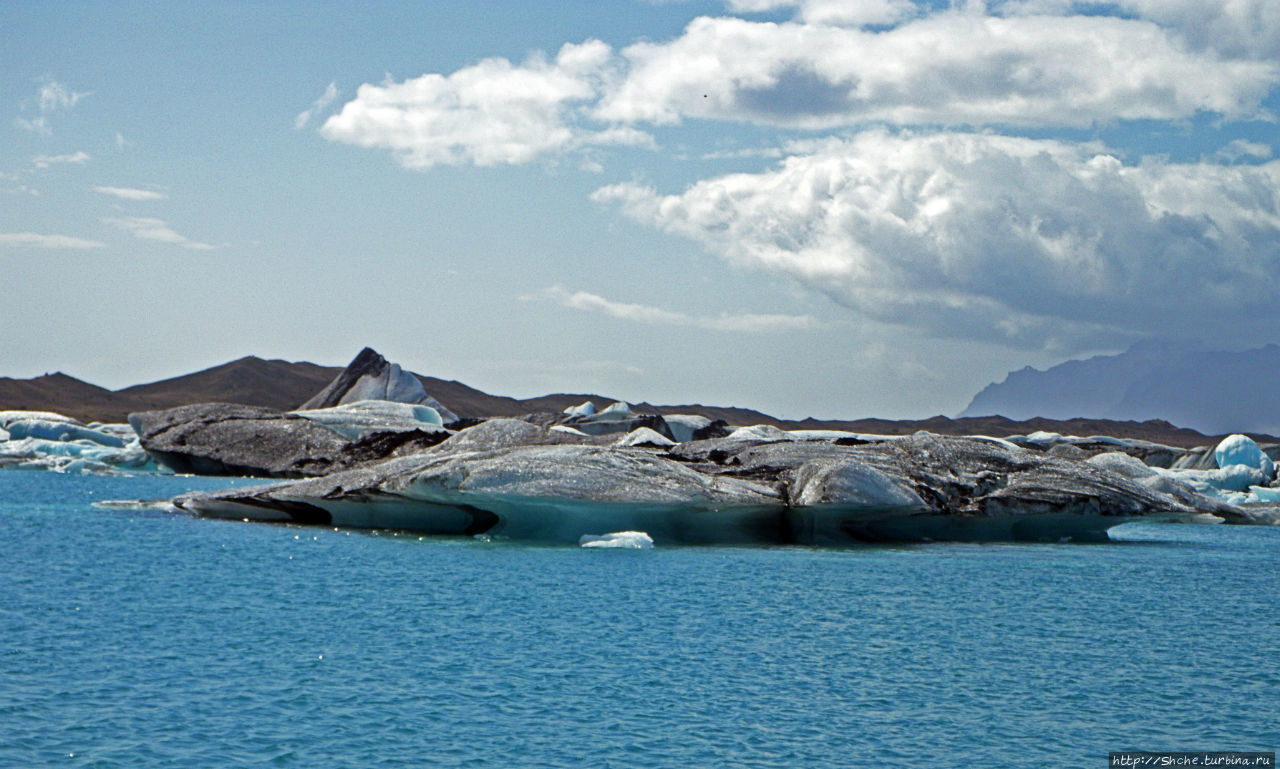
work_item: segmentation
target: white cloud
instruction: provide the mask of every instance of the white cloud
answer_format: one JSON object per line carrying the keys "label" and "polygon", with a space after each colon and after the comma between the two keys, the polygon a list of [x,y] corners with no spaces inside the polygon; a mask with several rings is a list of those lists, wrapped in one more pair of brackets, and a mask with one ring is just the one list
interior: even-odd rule
{"label": "white cloud", "polygon": [[68,110],[75,106],[79,101],[90,94],[71,91],[65,86],[50,79],[41,83],[35,102],[39,115],[29,120],[20,118],[15,121],[18,126],[34,132],[48,134],[52,132],[49,123],[49,115],[62,110]]}
{"label": "white cloud", "polygon": [[102,218],[103,222],[119,229],[129,232],[138,238],[172,244],[195,250],[212,250],[214,246],[201,242],[192,240],[176,232],[165,222],[159,219],[143,217],[133,217],[113,218]]}
{"label": "white cloud", "polygon": [[1263,143],[1250,141],[1245,139],[1236,139],[1227,144],[1214,155],[1216,159],[1233,162],[1246,158],[1259,159],[1266,159],[1272,157],[1273,151],[1271,146]]}
{"label": "white cloud", "polygon": [[501,58],[487,59],[448,75],[428,74],[402,82],[360,86],[355,99],[345,104],[339,113],[327,118],[320,131],[328,139],[361,146],[390,149],[407,168],[424,169],[436,165],[474,164],[481,166],[521,164],[591,146],[608,145],[643,145],[651,141],[647,134],[626,126],[585,127],[579,118],[583,105],[594,101],[612,75],[612,52],[608,45],[594,40],[578,45],[565,44],[553,62],[534,56],[518,67]]}
{"label": "white cloud", "polygon": [[151,190],[131,188],[104,186],[95,186],[91,188],[97,192],[122,199],[136,201],[145,201],[162,200],[167,199],[167,195],[163,193]]}
{"label": "white cloud", "polygon": [[78,151],[74,153],[58,155],[40,155],[36,156],[32,159],[32,163],[38,168],[44,169],[56,164],[83,164],[91,160],[91,156],[83,151]]}
{"label": "white cloud", "polygon": [[104,247],[104,243],[71,236],[42,234],[26,232],[18,233],[0,233],[0,246],[24,246],[54,249],[87,249]]}
{"label": "white cloud", "polygon": [[1280,321],[1280,185],[1280,160],[1260,165],[1176,164],[1153,160],[1126,166],[1097,146],[966,133],[902,135],[873,130],[847,140],[816,142],[766,173],[730,175],[696,182],[681,194],[665,195],[633,183],[602,187],[592,197],[617,204],[632,218],[693,240],[737,265],[781,273],[867,316],[914,327],[939,336],[994,338],[1013,345],[1064,349],[1142,334],[1182,332],[1231,334],[1247,325]]}
{"label": "white cloud", "polygon": [[330,105],[337,97],[339,93],[335,82],[331,82],[327,87],[322,95],[314,101],[310,108],[298,114],[295,119],[295,129],[303,129],[309,122],[313,116],[317,115]]}
{"label": "white cloud", "polygon": [[731,11],[742,13],[761,12],[787,8],[797,9],[799,18],[809,23],[858,26],[869,25],[891,25],[918,14],[916,7],[910,0],[729,0],[728,6]]}
{"label": "white cloud", "polygon": [[1262,100],[1280,79],[1277,61],[1224,60],[1212,51],[1189,51],[1178,36],[1149,21],[1100,16],[997,17],[965,12],[942,12],[883,31],[813,24],[755,22],[733,18],[698,18],[674,42],[640,42],[621,51],[630,64],[626,79],[604,96],[595,113],[601,120],[671,124],[689,118],[731,120],[815,129],[879,122],[902,124],[1077,126],[1120,119],[1179,119],[1204,111],[1235,117],[1260,115]]}
{"label": "white cloud", "polygon": [[[1117,0],[1115,4],[1121,11],[1150,20],[1177,32],[1193,48],[1214,50],[1226,56],[1264,59],[1280,57],[1280,5],[1272,0]],[[1009,0],[992,4],[1000,12],[1010,14],[1072,13],[1082,10],[1097,10],[1100,4],[1093,0]]]}
{"label": "white cloud", "polygon": [[738,159],[755,157],[776,159],[781,158],[783,154],[781,149],[777,147],[755,147],[730,150],[720,150],[702,154],[702,160]]}
{"label": "white cloud", "polygon": [[777,314],[756,314],[752,313],[734,314],[723,313],[717,316],[695,316],[646,305],[616,302],[584,291],[572,292],[560,286],[553,286],[536,298],[547,298],[567,308],[600,313],[619,319],[654,325],[666,325],[692,327],[715,331],[738,332],[768,332],[801,330],[818,327],[819,323],[809,315],[800,316]]}

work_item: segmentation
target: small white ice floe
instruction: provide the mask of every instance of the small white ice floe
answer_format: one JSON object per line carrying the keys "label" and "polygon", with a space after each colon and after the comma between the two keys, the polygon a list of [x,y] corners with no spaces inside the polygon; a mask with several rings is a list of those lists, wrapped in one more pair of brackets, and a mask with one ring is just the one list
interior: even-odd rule
{"label": "small white ice floe", "polygon": [[129,511],[176,512],[178,510],[169,499],[148,500],[134,499],[124,499],[120,500],[101,500],[92,502],[91,506],[96,508],[103,509]]}
{"label": "small white ice floe", "polygon": [[624,531],[608,533],[603,535],[583,535],[579,541],[580,546],[586,548],[644,549],[652,549],[654,545],[653,539],[646,533],[639,531]]}

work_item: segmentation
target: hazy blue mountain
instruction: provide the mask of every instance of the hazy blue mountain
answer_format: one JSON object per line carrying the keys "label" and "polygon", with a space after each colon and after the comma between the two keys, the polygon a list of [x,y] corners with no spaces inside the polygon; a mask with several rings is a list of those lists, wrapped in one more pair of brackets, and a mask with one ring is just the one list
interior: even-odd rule
{"label": "hazy blue mountain", "polygon": [[978,393],[960,417],[999,415],[1018,420],[1036,418],[1067,419],[1075,417],[1132,420],[1161,419],[1211,435],[1240,431],[1275,433],[1280,427],[1280,345],[1236,352],[1207,349],[1204,344],[1153,340],[1137,344],[1122,354],[1068,361],[1043,371],[1028,367],[1011,373],[1003,382],[993,383]]}

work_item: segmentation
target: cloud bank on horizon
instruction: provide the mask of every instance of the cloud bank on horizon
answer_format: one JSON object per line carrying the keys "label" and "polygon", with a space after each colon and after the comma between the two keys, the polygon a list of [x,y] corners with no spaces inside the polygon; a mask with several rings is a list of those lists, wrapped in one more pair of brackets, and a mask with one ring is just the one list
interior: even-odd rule
{"label": "cloud bank on horizon", "polygon": [[[737,268],[781,276],[864,317],[909,327],[935,337],[983,340],[1020,348],[1070,351],[1118,345],[1151,334],[1262,333],[1280,318],[1280,162],[1258,134],[1274,133],[1276,117],[1265,104],[1280,82],[1280,5],[1269,0],[1122,0],[1112,3],[1029,0],[938,4],[888,0],[729,0],[725,15],[696,17],[672,40],[641,40],[617,49],[597,39],[568,41],[552,56],[536,53],[521,62],[491,57],[453,71],[363,85],[318,126],[326,140],[388,151],[406,168],[424,172],[440,166],[570,165],[604,171],[609,147],[656,153],[683,129],[743,126],[765,133],[772,167],[700,178],[681,189],[663,189],[643,179],[601,184],[590,198],[645,226],[686,239]],[[1100,125],[1194,133],[1205,123],[1243,133],[1193,159],[1173,160],[1140,137],[1119,148],[1088,135]],[[548,290],[561,305],[643,322],[754,330],[758,323],[672,314],[557,286]],[[302,127],[338,97],[334,84],[296,122]]]}

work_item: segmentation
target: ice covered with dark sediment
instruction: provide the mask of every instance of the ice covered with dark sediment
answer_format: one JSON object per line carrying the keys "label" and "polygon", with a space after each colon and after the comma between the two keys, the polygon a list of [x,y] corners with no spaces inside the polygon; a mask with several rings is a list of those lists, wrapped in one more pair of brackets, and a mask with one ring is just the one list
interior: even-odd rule
{"label": "ice covered with dark sediment", "polygon": [[1258,522],[1249,512],[1185,486],[1155,483],[1131,469],[1025,449],[1005,440],[920,434],[898,439],[799,440],[772,430],[738,431],[723,438],[687,442],[672,447],[608,445],[598,436],[573,435],[518,420],[490,420],[419,452],[312,479],[177,498],[177,506],[203,516],[410,529],[440,534],[473,534],[570,543],[603,531],[644,531],[659,543],[807,543],[840,545],[859,542],[1039,540],[1102,541],[1111,526],[1148,517],[1193,519],[1207,514],[1234,523]]}

